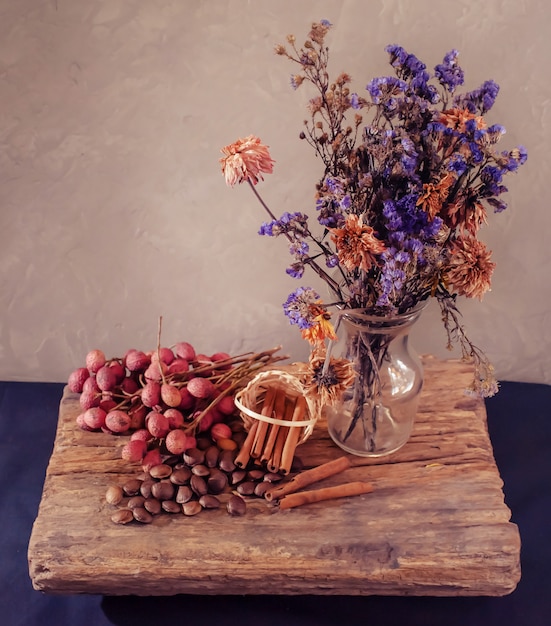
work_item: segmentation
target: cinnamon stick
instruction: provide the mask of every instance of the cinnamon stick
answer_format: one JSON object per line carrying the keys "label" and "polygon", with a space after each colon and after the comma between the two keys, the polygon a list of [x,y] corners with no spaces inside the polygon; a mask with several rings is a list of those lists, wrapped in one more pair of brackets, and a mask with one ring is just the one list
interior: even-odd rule
{"label": "cinnamon stick", "polygon": [[[289,473],[302,428],[290,426],[288,434],[283,449],[281,457],[281,462],[279,467],[279,471],[286,475]],[[306,408],[306,399],[301,394],[298,398],[293,411],[291,422],[301,421],[303,420]]]}
{"label": "cinnamon stick", "polygon": [[279,467],[281,462],[281,458],[282,452],[287,435],[288,427],[280,426],[278,430],[277,436],[273,451],[270,459],[268,462],[267,467],[268,471],[275,473],[279,471]]}
{"label": "cinnamon stick", "polygon": [[371,483],[361,482],[351,482],[340,485],[296,493],[289,494],[282,498],[279,503],[279,509],[286,509],[295,508],[302,505],[312,503],[334,499],[359,495],[372,492],[374,487]]}
{"label": "cinnamon stick", "polygon": [[258,421],[255,420],[251,426],[248,433],[246,438],[242,445],[240,450],[234,462],[237,467],[241,468],[245,467],[248,463],[250,459],[250,455],[254,442],[256,435],[256,431],[258,427]]}
{"label": "cinnamon stick", "polygon": [[[258,458],[261,456],[266,436],[268,429],[269,423],[264,421],[259,420],[258,426],[256,430],[256,433],[250,456],[254,458]],[[276,388],[272,387],[269,387],[266,392],[261,413],[264,416],[269,416],[272,414],[273,410],[276,393]]]}
{"label": "cinnamon stick", "polygon": [[281,498],[286,495],[295,492],[304,487],[328,477],[339,473],[349,468],[351,465],[349,458],[343,456],[318,466],[295,475],[291,480],[281,485],[275,486],[265,493],[265,498],[269,501]]}
{"label": "cinnamon stick", "polygon": [[[262,451],[261,461],[268,462],[271,458],[272,454],[280,427],[278,424],[269,424],[269,432]],[[274,408],[273,412],[275,417],[278,419],[286,419],[286,398],[284,392],[278,389],[274,402]]]}

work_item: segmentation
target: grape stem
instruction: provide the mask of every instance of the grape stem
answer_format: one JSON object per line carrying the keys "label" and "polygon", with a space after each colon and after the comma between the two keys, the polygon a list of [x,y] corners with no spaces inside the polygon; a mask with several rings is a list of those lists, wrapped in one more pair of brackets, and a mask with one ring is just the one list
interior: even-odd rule
{"label": "grape stem", "polygon": [[158,366],[161,378],[163,384],[166,384],[166,381],[163,370],[163,364],[161,358],[160,351],[161,345],[162,323],[162,318],[163,320],[162,314],[159,318],[158,326],[157,345],[157,350]]}

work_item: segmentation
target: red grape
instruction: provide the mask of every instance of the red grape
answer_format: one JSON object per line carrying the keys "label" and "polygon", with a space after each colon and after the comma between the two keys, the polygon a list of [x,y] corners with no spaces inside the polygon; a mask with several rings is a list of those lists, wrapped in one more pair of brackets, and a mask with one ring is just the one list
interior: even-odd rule
{"label": "red grape", "polygon": [[211,436],[215,441],[222,438],[229,439],[232,437],[232,433],[231,429],[227,424],[221,423],[216,423],[212,425],[210,432]]}
{"label": "red grape", "polygon": [[191,344],[187,342],[178,342],[174,347],[174,352],[178,358],[184,359],[190,362],[194,361],[196,357],[196,353],[195,350]]}
{"label": "red grape", "polygon": [[160,361],[169,366],[174,360],[175,356],[171,349],[166,347],[162,347],[152,352],[151,359],[152,362],[156,362]]}
{"label": "red grape", "polygon": [[162,413],[155,411],[151,411],[146,418],[146,426],[149,431],[153,437],[158,438],[164,438],[169,431],[170,424],[168,419]]}
{"label": "red grape", "polygon": [[184,424],[184,418],[182,412],[175,408],[169,408],[164,411],[164,415],[169,421],[169,426],[171,430],[178,428],[181,428]]}
{"label": "red grape", "polygon": [[88,352],[85,359],[86,366],[90,373],[95,374],[99,369],[105,365],[106,361],[105,355],[103,351],[98,349],[95,349]]}
{"label": "red grape", "polygon": [[133,372],[142,372],[146,370],[149,365],[151,360],[143,351],[133,350],[127,353],[125,361],[127,369]]}
{"label": "red grape", "polygon": [[140,440],[146,442],[150,441],[153,438],[150,432],[145,428],[141,428],[133,432],[131,436],[130,435],[130,440]]}
{"label": "red grape", "polygon": [[83,386],[86,380],[90,377],[90,373],[87,368],[82,367],[77,369],[71,373],[68,379],[68,386],[70,391],[74,393],[81,393],[83,390]]}
{"label": "red grape", "polygon": [[163,384],[161,387],[161,399],[167,406],[172,407],[178,407],[181,401],[181,397],[179,389],[175,386],[170,384]]}
{"label": "red grape", "polygon": [[99,430],[105,426],[106,420],[106,412],[102,408],[98,407],[94,407],[87,409],[84,413],[83,419],[88,427],[94,430]]}
{"label": "red grape", "polygon": [[153,467],[162,463],[162,460],[159,448],[155,448],[148,451],[144,457],[142,461],[142,468],[146,473]]}
{"label": "red grape", "polygon": [[116,359],[114,359],[107,364],[110,369],[115,373],[116,379],[116,383],[119,384],[122,382],[125,377],[126,373],[125,367]]}
{"label": "red grape", "polygon": [[130,377],[125,377],[120,384],[120,388],[124,393],[132,395],[140,389],[140,385],[134,378]]}
{"label": "red grape", "polygon": [[207,398],[213,395],[215,391],[215,386],[209,379],[197,377],[189,381],[187,385],[188,392],[192,395],[197,398]]}
{"label": "red grape", "polygon": [[163,362],[159,363],[158,361],[152,361],[146,370],[144,375],[147,380],[156,381],[161,381],[162,377],[161,370],[163,374],[166,373],[167,367]]}
{"label": "red grape", "polygon": [[235,410],[235,406],[234,399],[231,395],[227,395],[220,399],[220,400],[215,407],[222,413],[227,416],[232,415]]}
{"label": "red grape", "polygon": [[166,436],[165,444],[168,451],[172,454],[182,454],[187,449],[195,446],[196,442],[195,437],[190,437],[181,429],[171,430]]}
{"label": "red grape", "polygon": [[176,358],[169,366],[167,372],[168,375],[173,374],[179,374],[188,372],[190,368],[189,362],[187,360],[180,358]]}
{"label": "red grape", "polygon": [[93,407],[98,407],[101,401],[101,394],[93,391],[83,391],[79,398],[79,402],[82,409],[86,410]]}
{"label": "red grape", "polygon": [[105,421],[105,425],[111,432],[119,434],[127,432],[130,428],[131,420],[130,416],[125,411],[119,410],[111,410],[106,416]]}
{"label": "red grape", "polygon": [[122,450],[121,455],[123,459],[129,462],[141,462],[145,455],[147,451],[147,445],[145,441],[141,440],[131,440],[123,446]]}
{"label": "red grape", "polygon": [[110,367],[108,365],[104,365],[97,371],[96,376],[96,383],[101,391],[109,391],[113,390],[117,383],[117,377],[115,371]]}
{"label": "red grape", "polygon": [[220,365],[216,365],[217,362],[222,361],[229,361],[232,356],[227,353],[223,352],[219,352],[214,354],[209,358],[215,363],[217,370],[230,370],[233,366],[231,362],[224,363]]}
{"label": "red grape", "polygon": [[81,413],[77,416],[76,421],[77,425],[82,429],[88,431],[92,431],[93,429],[88,426],[84,420],[84,413]]}
{"label": "red grape", "polygon": [[196,398],[188,391],[186,387],[182,387],[180,390],[181,401],[178,407],[180,410],[185,411],[191,410],[195,406]]}
{"label": "red grape", "polygon": [[142,403],[146,406],[152,408],[160,404],[161,398],[161,387],[159,383],[154,381],[148,381],[144,386],[142,390],[141,395]]}

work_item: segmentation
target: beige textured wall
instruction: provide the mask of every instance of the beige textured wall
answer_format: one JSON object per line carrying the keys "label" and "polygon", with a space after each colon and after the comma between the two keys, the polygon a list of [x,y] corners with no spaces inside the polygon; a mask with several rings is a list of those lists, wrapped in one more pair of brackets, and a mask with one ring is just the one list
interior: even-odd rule
{"label": "beige textured wall", "polygon": [[[399,42],[433,67],[452,46],[459,49],[469,89],[492,77],[502,88],[490,119],[508,128],[503,147],[526,144],[530,160],[509,183],[509,211],[493,218],[484,235],[498,264],[492,290],[483,303],[467,302],[461,304],[469,334],[492,357],[500,379],[551,382],[549,292],[549,192],[551,9],[547,0],[345,0],[341,2],[322,0],[0,0],[0,379],[63,381],[90,348],[101,348],[110,356],[120,355],[129,347],[154,348],[159,315],[164,316],[163,344],[187,339],[203,352],[261,349],[281,343],[294,358],[305,358],[306,347],[281,313],[281,304],[299,283],[285,276],[287,257],[284,243],[255,235],[264,216],[247,188],[226,189],[218,165],[220,147],[252,132],[270,146],[277,165],[274,174],[259,188],[276,213],[293,209],[313,213],[312,194],[321,169],[307,145],[298,141],[307,94],[289,89],[290,65],[273,54],[273,47],[292,31],[302,40],[312,20],[327,18],[335,25],[329,39],[334,71],[348,70],[360,91],[371,77],[388,73],[385,45]],[[427,312],[414,337],[418,350],[446,356],[445,339],[435,306]]]}

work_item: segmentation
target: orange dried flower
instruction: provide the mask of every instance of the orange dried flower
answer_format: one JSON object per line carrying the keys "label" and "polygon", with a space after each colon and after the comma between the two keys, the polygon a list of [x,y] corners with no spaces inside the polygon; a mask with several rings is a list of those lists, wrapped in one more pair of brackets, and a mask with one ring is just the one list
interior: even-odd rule
{"label": "orange dried flower", "polygon": [[447,283],[460,295],[481,300],[484,293],[490,289],[492,274],[496,266],[490,259],[491,253],[482,242],[473,237],[466,236],[457,238],[453,243],[450,250],[451,257],[450,266],[446,273]]}
{"label": "orange dried flower", "polygon": [[309,35],[310,39],[319,45],[323,44],[325,36],[330,28],[330,24],[324,20],[318,23],[313,23]]}
{"label": "orange dried flower", "polygon": [[475,119],[478,130],[485,128],[486,124],[482,116],[478,116],[472,113],[467,109],[452,108],[443,111],[440,115],[439,121],[448,127],[462,132],[466,132],[466,123],[470,120]]}
{"label": "orange dried flower", "polygon": [[332,239],[335,244],[339,260],[349,272],[357,268],[367,271],[376,263],[376,256],[382,253],[386,249],[384,243],[377,238],[372,227],[364,224],[361,216],[353,214],[348,214],[345,221],[345,225],[341,228],[333,228],[329,229]]}
{"label": "orange dried flower", "polygon": [[310,113],[313,115],[320,112],[322,108],[323,102],[321,97],[317,96],[316,96],[309,101],[307,106]]}
{"label": "orange dried flower", "polygon": [[319,344],[323,342],[327,339],[332,340],[336,340],[337,338],[334,328],[330,320],[331,316],[325,308],[316,304],[311,304],[309,307],[309,315],[312,319],[312,325],[308,328],[302,330],[301,333],[303,338],[313,345]]}
{"label": "orange dried flower", "polygon": [[477,198],[476,194],[467,189],[467,193],[458,197],[454,202],[448,205],[445,212],[442,216],[444,217],[446,224],[453,228],[459,227],[473,236],[475,236],[482,224],[487,223],[487,218],[486,211],[483,205]]}
{"label": "orange dried flower", "polygon": [[351,78],[349,74],[344,72],[337,77],[336,81],[335,81],[337,85],[342,86],[346,84],[351,82]]}
{"label": "orange dried flower", "polygon": [[452,173],[448,173],[439,181],[435,183],[428,183],[423,185],[423,192],[417,202],[417,206],[421,205],[428,215],[431,220],[439,213],[444,203],[448,196],[450,187],[455,182],[455,178]]}
{"label": "orange dried flower", "polygon": [[262,173],[272,173],[274,162],[271,157],[267,146],[263,145],[258,137],[250,135],[244,139],[239,139],[235,142],[222,148],[221,152],[225,155],[220,161],[222,169],[227,185],[232,187],[237,183],[241,183],[248,180],[254,184],[263,179]]}

